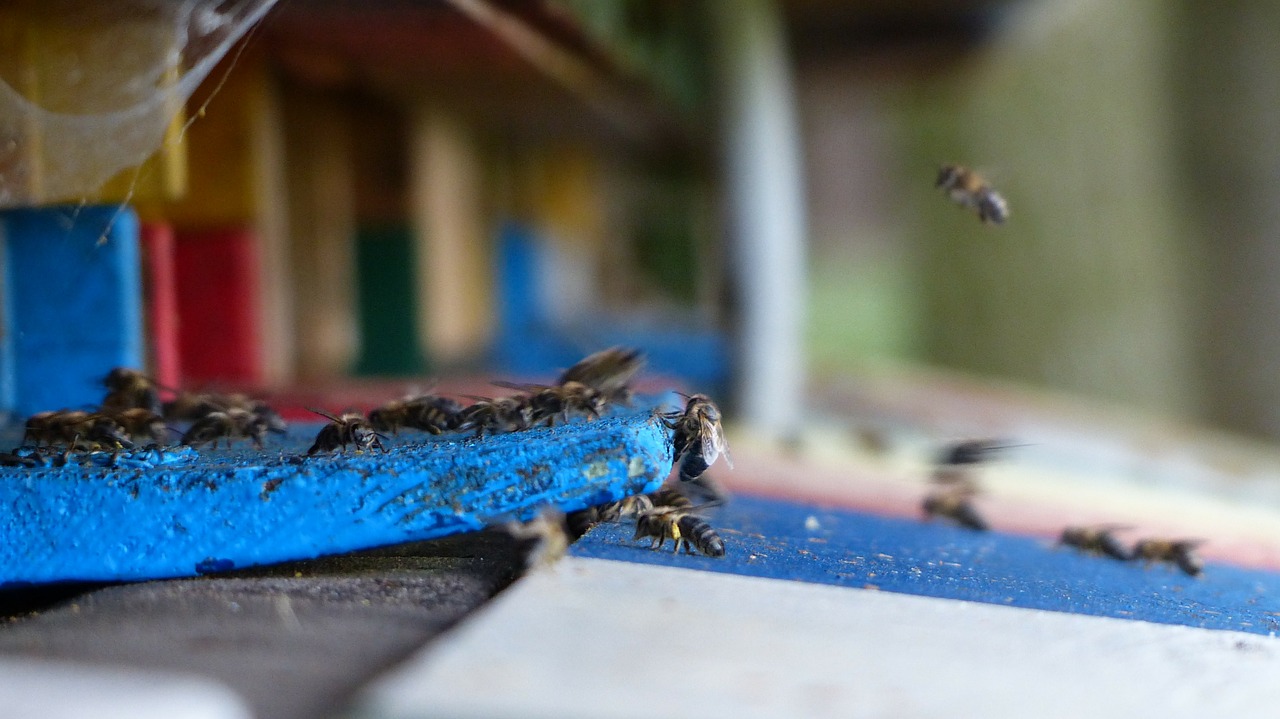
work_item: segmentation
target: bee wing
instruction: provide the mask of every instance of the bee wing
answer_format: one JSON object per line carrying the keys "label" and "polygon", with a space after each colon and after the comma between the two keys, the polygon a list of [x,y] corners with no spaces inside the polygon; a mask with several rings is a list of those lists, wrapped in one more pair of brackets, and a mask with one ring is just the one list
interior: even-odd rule
{"label": "bee wing", "polygon": [[316,414],[327,418],[334,422],[340,422],[341,420],[337,417],[325,411],[309,407],[307,407],[308,411],[310,411]]}
{"label": "bee wing", "polygon": [[534,392],[551,388],[552,386],[543,384],[529,383],[520,383],[504,381],[493,381],[489,383],[495,386],[525,392]]}
{"label": "bee wing", "polygon": [[702,457],[708,466],[713,465],[717,458],[723,456],[727,465],[732,469],[733,464],[728,451],[728,446],[722,426],[719,422],[700,419],[700,426],[701,436],[705,439],[702,443]]}

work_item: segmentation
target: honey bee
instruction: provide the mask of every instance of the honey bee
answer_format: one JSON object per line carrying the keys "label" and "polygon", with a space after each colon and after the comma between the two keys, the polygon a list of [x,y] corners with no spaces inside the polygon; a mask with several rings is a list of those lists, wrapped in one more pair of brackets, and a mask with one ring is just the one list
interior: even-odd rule
{"label": "honey bee", "polygon": [[582,413],[596,420],[607,407],[607,400],[601,392],[580,382],[570,381],[555,386],[501,382],[493,382],[498,386],[527,393],[520,399],[525,403],[530,425],[544,423],[548,426],[554,426],[556,419],[562,419],[567,422],[571,414]]}
{"label": "honey bee", "polygon": [[965,440],[945,446],[941,452],[930,478],[931,483],[941,486],[962,489],[976,494],[978,487],[973,471],[977,465],[987,462],[992,456],[1000,451],[1017,445],[1004,444],[995,440]]}
{"label": "honey bee", "polygon": [[344,449],[349,445],[354,445],[357,451],[371,451],[375,448],[381,451],[385,451],[380,434],[369,426],[365,417],[359,413],[349,412],[338,417],[319,410],[309,408],[312,412],[330,419],[330,423],[321,428],[312,446],[308,449],[307,454],[311,455],[321,452],[331,452],[340,448]]}
{"label": "honey bee", "polygon": [[139,371],[123,367],[115,367],[103,378],[102,383],[109,390],[100,407],[103,411],[109,413],[138,408],[158,413],[162,410],[156,385],[150,378]]}
{"label": "honey bee", "polygon": [[989,525],[972,504],[973,491],[963,487],[941,488],[928,493],[923,501],[922,510],[926,519],[941,517],[948,519],[963,527],[977,531],[985,531],[989,529]]}
{"label": "honey bee", "polygon": [[196,447],[209,443],[216,449],[220,440],[226,440],[228,448],[237,437],[251,440],[255,448],[262,448],[266,434],[269,430],[268,420],[243,408],[232,408],[224,410],[212,411],[195,421],[182,436],[180,444]]}
{"label": "honey bee", "polygon": [[226,400],[230,398],[216,396],[211,394],[203,394],[188,392],[181,392],[173,400],[163,403],[161,415],[168,421],[196,421],[213,412],[224,411],[235,404]]}
{"label": "honey bee", "polygon": [[123,429],[115,420],[103,414],[72,410],[59,410],[37,413],[26,421],[23,443],[32,440],[38,447],[41,443],[50,444],[64,443],[69,446],[94,450],[106,448],[116,449],[129,448],[135,446]]}
{"label": "honey bee", "polygon": [[515,396],[491,398],[468,396],[476,402],[463,409],[459,416],[458,429],[465,431],[474,429],[476,438],[484,437],[485,433],[495,434],[528,429],[532,422],[532,409],[523,398]]}
{"label": "honey bee", "polygon": [[724,541],[705,519],[692,513],[693,508],[664,507],[655,507],[640,513],[637,517],[636,527],[633,542],[646,538],[652,538],[650,550],[660,549],[668,538],[675,540],[673,552],[678,552],[683,545],[686,553],[692,554],[695,550],[709,557],[721,557],[725,555]]}
{"label": "honey bee", "polygon": [[141,407],[136,407],[110,413],[106,413],[135,441],[148,439],[157,444],[162,444],[166,440],[169,430],[161,416],[149,409]]}
{"label": "honey bee", "polygon": [[594,389],[609,403],[629,405],[632,399],[631,380],[645,365],[645,355],[638,349],[615,346],[589,355],[562,373],[558,381],[559,386],[578,383]]}
{"label": "honey bee", "polygon": [[719,408],[705,394],[686,396],[687,403],[684,410],[661,415],[664,425],[673,432],[674,457],[679,466],[679,480],[686,482],[697,480],[722,455],[727,465],[733,468],[723,430]]}
{"label": "honey bee", "polygon": [[416,429],[436,435],[459,428],[463,406],[450,398],[432,395],[419,395],[389,402],[369,412],[368,419],[371,426],[376,430],[396,434],[400,428]]}
{"label": "honey bee", "polygon": [[1204,565],[1194,550],[1205,541],[1198,539],[1142,539],[1135,543],[1132,554],[1133,558],[1142,560],[1147,564],[1158,561],[1173,563],[1186,574],[1194,577],[1200,575]]}
{"label": "honey bee", "polygon": [[533,540],[535,543],[526,555],[526,567],[531,569],[535,567],[552,565],[567,553],[570,541],[566,528],[564,515],[553,509],[545,509],[528,522],[508,522],[504,528],[514,539],[524,541]]}
{"label": "honey bee", "polygon": [[1074,547],[1088,554],[1107,556],[1124,562],[1134,558],[1133,552],[1127,548],[1114,535],[1115,531],[1129,528],[1123,525],[1105,524],[1089,526],[1070,526],[1063,529],[1057,544]]}
{"label": "honey bee", "polygon": [[1007,204],[1002,196],[989,186],[985,180],[972,170],[960,165],[945,165],[940,168],[934,187],[944,189],[953,202],[967,208],[976,210],[982,223],[1004,224],[1009,215]]}

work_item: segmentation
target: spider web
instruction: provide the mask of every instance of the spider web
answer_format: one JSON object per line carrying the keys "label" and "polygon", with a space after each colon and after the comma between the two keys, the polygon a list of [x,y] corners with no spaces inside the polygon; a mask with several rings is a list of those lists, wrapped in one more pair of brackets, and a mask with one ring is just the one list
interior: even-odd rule
{"label": "spider web", "polygon": [[91,194],[126,168],[139,166],[161,146],[171,123],[178,117],[189,97],[232,46],[269,10],[276,0],[112,0],[106,3],[81,0],[43,0],[13,3],[0,12],[0,208],[73,200]]}

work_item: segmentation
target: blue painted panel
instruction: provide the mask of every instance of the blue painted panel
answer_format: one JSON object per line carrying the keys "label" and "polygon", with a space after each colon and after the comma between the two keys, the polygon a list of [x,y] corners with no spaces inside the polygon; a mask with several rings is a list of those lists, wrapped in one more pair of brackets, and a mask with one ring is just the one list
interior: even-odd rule
{"label": "blue painted panel", "polygon": [[[726,506],[706,513],[725,541],[727,554],[723,559],[672,554],[670,550],[649,551],[649,541],[631,542],[632,523],[599,525],[571,548],[575,555],[852,587],[862,587],[936,597],[1263,634],[1280,631],[1280,574],[1209,563],[1200,579],[1188,577],[1175,568],[1128,563],[1088,556],[1035,539],[991,532],[974,532],[939,523],[925,523],[738,495]],[[816,529],[805,528],[810,516],[816,523]]]}
{"label": "blue painted panel", "polygon": [[389,441],[387,453],[302,456],[319,426],[292,429],[290,438],[259,453],[250,448],[127,454],[119,467],[3,469],[0,480],[0,585],[67,580],[137,579],[180,576],[355,550],[477,529],[497,520],[528,519],[548,503],[567,512],[654,488],[671,472],[670,432],[648,412],[475,439],[458,435],[436,438],[410,432]]}
{"label": "blue painted panel", "polygon": [[539,283],[547,279],[539,277],[538,242],[531,229],[511,221],[502,228],[499,239],[498,270],[497,331],[493,349],[493,362],[498,373],[517,376],[553,376],[588,354],[615,345],[640,348],[648,356],[648,372],[683,379],[697,390],[715,395],[727,393],[731,369],[729,343],[723,333],[711,328],[674,323],[669,317],[654,318],[642,315],[638,317],[601,316],[568,326],[553,325],[548,309],[541,305]]}
{"label": "blue painted panel", "polygon": [[113,205],[8,210],[0,214],[4,227],[4,349],[12,391],[9,407],[22,416],[49,409],[74,408],[99,401],[104,391],[100,382],[106,371],[115,366],[142,367],[143,358],[138,218],[131,209]]}

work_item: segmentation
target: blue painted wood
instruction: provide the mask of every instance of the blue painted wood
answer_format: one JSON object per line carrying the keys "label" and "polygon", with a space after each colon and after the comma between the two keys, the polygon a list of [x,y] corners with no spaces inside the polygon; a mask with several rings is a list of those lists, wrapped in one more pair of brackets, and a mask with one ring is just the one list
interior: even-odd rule
{"label": "blue painted wood", "polygon": [[413,432],[389,440],[387,453],[303,456],[319,425],[293,429],[288,440],[261,453],[248,448],[196,451],[183,449],[124,454],[116,467],[6,468],[0,474],[0,586],[64,580],[113,580],[184,576],[436,537],[515,519],[527,520],[549,504],[566,512],[655,488],[670,472],[672,461],[669,431],[648,412],[475,439],[458,435],[433,438]]}
{"label": "blue painted wood", "polygon": [[47,409],[74,408],[99,401],[103,392],[101,380],[108,368],[119,366],[143,367],[143,358],[138,218],[130,208],[113,205],[73,207],[29,208],[0,211],[4,240],[3,352],[5,383],[9,389],[5,407],[23,416]]}
{"label": "blue painted wood", "polygon": [[989,532],[974,532],[939,523],[927,523],[738,495],[726,506],[704,513],[726,542],[725,558],[671,554],[669,541],[666,550],[649,551],[649,540],[631,542],[632,523],[600,524],[570,549],[574,555],[851,587],[869,587],[894,592],[1199,627],[1237,630],[1267,635],[1280,630],[1280,574],[1209,563],[1200,579],[1192,578],[1171,567],[1126,563],[1085,555],[1032,538]]}

